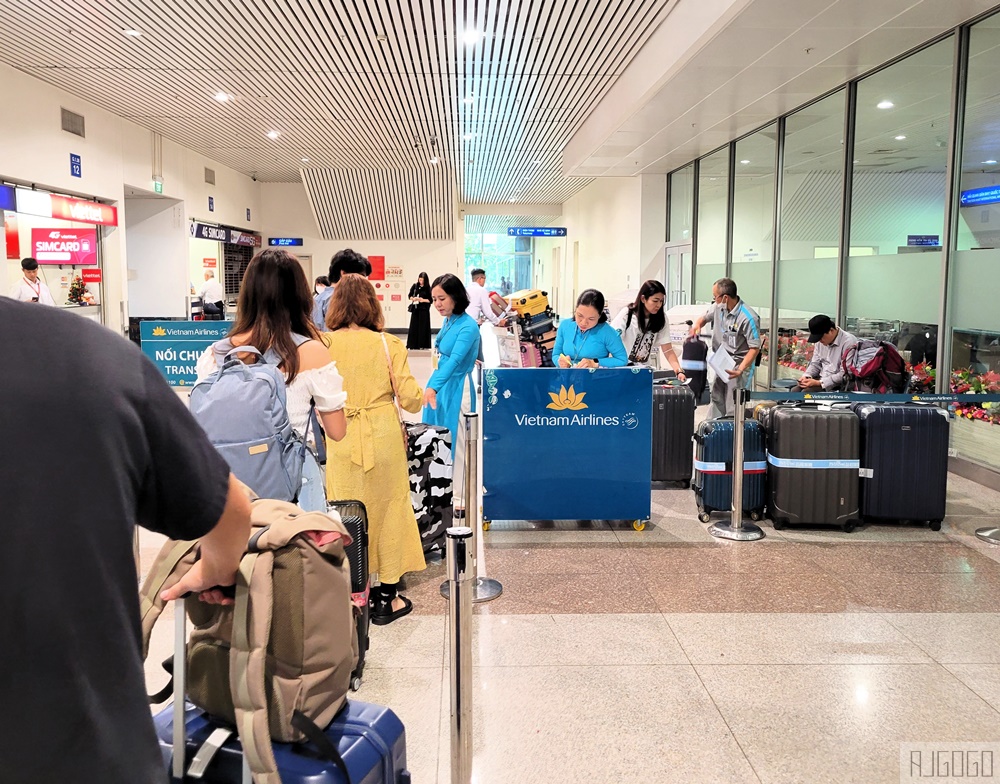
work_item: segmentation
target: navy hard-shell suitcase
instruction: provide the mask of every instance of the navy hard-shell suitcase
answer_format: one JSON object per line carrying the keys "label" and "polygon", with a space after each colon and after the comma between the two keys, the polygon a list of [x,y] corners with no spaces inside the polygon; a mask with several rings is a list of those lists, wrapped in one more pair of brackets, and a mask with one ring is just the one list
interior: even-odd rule
{"label": "navy hard-shell suitcase", "polygon": [[[733,458],[734,454],[734,422],[732,418],[711,419],[701,423],[695,436],[696,448],[694,489],[699,511],[699,520],[709,523],[712,512],[730,512],[732,507]],[[755,420],[751,419],[744,422],[744,454],[743,511],[756,521],[763,517],[767,501],[766,486],[766,445],[764,428]]]}
{"label": "navy hard-shell suitcase", "polygon": [[346,549],[351,575],[352,602],[354,606],[359,657],[351,678],[351,687],[355,692],[361,687],[367,651],[369,647],[370,615],[369,599],[370,585],[368,559],[369,555],[368,524],[366,508],[362,502],[354,500],[328,502],[327,510],[337,512],[353,541]]}
{"label": "navy hard-shell suitcase", "polygon": [[858,417],[848,408],[833,408],[808,405],[781,405],[770,409],[768,455],[768,512],[777,530],[788,524],[826,524],[839,526],[849,533],[860,519],[859,503],[860,429]]}
{"label": "navy hard-shell suitcase", "polygon": [[852,406],[861,424],[860,504],[862,517],[867,521],[896,521],[929,522],[932,530],[940,530],[946,507],[949,437],[949,415],[942,409],[928,405],[859,403]]}
{"label": "navy hard-shell suitcase", "polygon": [[683,482],[685,487],[690,483],[692,468],[692,448],[691,439],[694,429],[695,397],[687,386],[654,383],[653,389],[652,444],[652,482]]}
{"label": "navy hard-shell suitcase", "polygon": [[[347,704],[323,734],[337,749],[350,775],[350,784],[409,784],[410,776],[406,769],[406,743],[404,725],[390,708],[349,700]],[[348,784],[337,766],[320,758],[309,744],[276,743],[272,745],[282,784]],[[243,757],[241,745],[234,732],[212,756],[198,779],[187,773],[183,780],[184,784],[200,781],[206,784],[240,784],[243,780]],[[187,760],[192,761],[210,736],[220,725],[190,703],[186,708]],[[154,718],[162,755],[169,770],[172,757],[173,707],[169,706]],[[184,769],[190,770],[191,762]]]}

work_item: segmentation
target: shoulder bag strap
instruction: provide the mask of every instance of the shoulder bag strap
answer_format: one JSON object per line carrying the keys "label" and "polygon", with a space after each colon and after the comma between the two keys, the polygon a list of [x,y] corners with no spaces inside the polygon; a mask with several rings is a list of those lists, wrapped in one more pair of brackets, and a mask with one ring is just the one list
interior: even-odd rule
{"label": "shoulder bag strap", "polygon": [[385,353],[390,382],[392,389],[394,405],[396,409],[404,447],[404,453],[408,452],[408,445],[409,441],[405,424],[400,407],[399,398],[395,377],[392,367],[391,357],[384,331],[380,335]]}

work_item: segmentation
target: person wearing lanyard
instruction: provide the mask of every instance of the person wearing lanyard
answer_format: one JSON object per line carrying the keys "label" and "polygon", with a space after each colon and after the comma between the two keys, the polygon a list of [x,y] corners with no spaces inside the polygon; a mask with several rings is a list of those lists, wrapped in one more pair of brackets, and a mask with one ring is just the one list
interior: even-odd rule
{"label": "person wearing lanyard", "polygon": [[38,264],[34,258],[28,257],[21,260],[22,280],[13,287],[10,294],[10,298],[23,302],[33,302],[52,306],[56,304],[47,285],[39,279]]}
{"label": "person wearing lanyard", "polygon": [[424,407],[422,419],[424,423],[448,428],[452,432],[453,490],[456,511],[464,509],[464,462],[465,440],[460,413],[475,410],[475,402],[472,393],[472,374],[480,348],[480,334],[478,324],[466,311],[470,304],[466,289],[461,280],[453,274],[445,274],[435,279],[431,288],[432,303],[440,315],[444,317],[444,324],[436,336],[433,357],[434,370],[427,383],[423,398]]}
{"label": "person wearing lanyard", "polygon": [[608,322],[603,294],[595,289],[587,289],[578,297],[573,320],[563,320],[559,325],[552,354],[561,368],[625,367],[628,363],[628,356],[620,335]]}

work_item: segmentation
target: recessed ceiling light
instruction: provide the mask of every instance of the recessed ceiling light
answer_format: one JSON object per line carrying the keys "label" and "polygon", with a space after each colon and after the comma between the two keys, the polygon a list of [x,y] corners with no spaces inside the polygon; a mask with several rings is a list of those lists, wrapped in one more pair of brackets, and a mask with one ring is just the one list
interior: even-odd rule
{"label": "recessed ceiling light", "polygon": [[740,161],[741,164],[746,165],[751,163],[751,161],[747,159],[744,159]]}
{"label": "recessed ceiling light", "polygon": [[536,160],[532,162],[535,166],[543,164],[541,160]]}
{"label": "recessed ceiling light", "polygon": [[429,161],[430,164],[435,165],[439,164],[440,160],[438,156],[435,155],[430,158]]}
{"label": "recessed ceiling light", "polygon": [[473,104],[474,102],[474,98],[472,97],[466,97],[463,102],[466,104]]}
{"label": "recessed ceiling light", "polygon": [[882,109],[890,109],[894,107],[894,102],[887,100],[883,100],[877,104],[877,108]]}
{"label": "recessed ceiling light", "polygon": [[376,41],[383,43],[387,42],[387,36],[384,34],[378,34],[376,37]]}
{"label": "recessed ceiling light", "polygon": [[470,133],[468,133],[463,136],[464,141],[465,140],[470,140],[474,138],[474,134]]}
{"label": "recessed ceiling light", "polygon": [[467,28],[463,35],[463,40],[466,45],[473,45],[478,42],[481,34],[473,28]]}
{"label": "recessed ceiling light", "polygon": [[307,157],[303,157],[300,159],[302,163],[308,163],[310,159]]}
{"label": "recessed ceiling light", "polygon": [[901,134],[894,137],[895,140],[900,141],[905,140],[907,137]]}
{"label": "recessed ceiling light", "polygon": [[508,199],[509,203],[515,203],[517,199],[513,198]]}
{"label": "recessed ceiling light", "polygon": [[982,162],[983,164],[988,165],[994,165],[998,163],[996,162],[998,161],[990,159],[992,160],[987,160]]}
{"label": "recessed ceiling light", "polygon": [[279,138],[280,134],[281,133],[275,130],[272,130],[267,133],[267,137],[273,140],[275,140]]}
{"label": "recessed ceiling light", "polygon": [[133,37],[140,37],[143,35],[142,31],[134,28],[130,28],[128,29],[124,29],[123,32],[126,36]]}
{"label": "recessed ceiling light", "polygon": [[214,95],[214,99],[218,102],[223,103],[227,102],[232,99],[233,95],[220,91]]}

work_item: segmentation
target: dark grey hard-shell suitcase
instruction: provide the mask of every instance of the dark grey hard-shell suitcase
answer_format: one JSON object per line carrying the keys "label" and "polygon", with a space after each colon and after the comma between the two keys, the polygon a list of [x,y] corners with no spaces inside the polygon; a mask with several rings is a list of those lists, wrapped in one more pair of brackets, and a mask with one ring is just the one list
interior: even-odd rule
{"label": "dark grey hard-shell suitcase", "polygon": [[656,383],[653,387],[652,482],[681,482],[688,488],[692,476],[694,419],[696,403],[694,395],[688,387],[683,385],[669,385]]}
{"label": "dark grey hard-shell suitcase", "polygon": [[789,524],[818,524],[839,526],[849,533],[860,519],[859,504],[860,428],[858,417],[848,408],[782,405],[771,409],[769,419],[768,483],[769,489],[768,512],[777,530]]}

